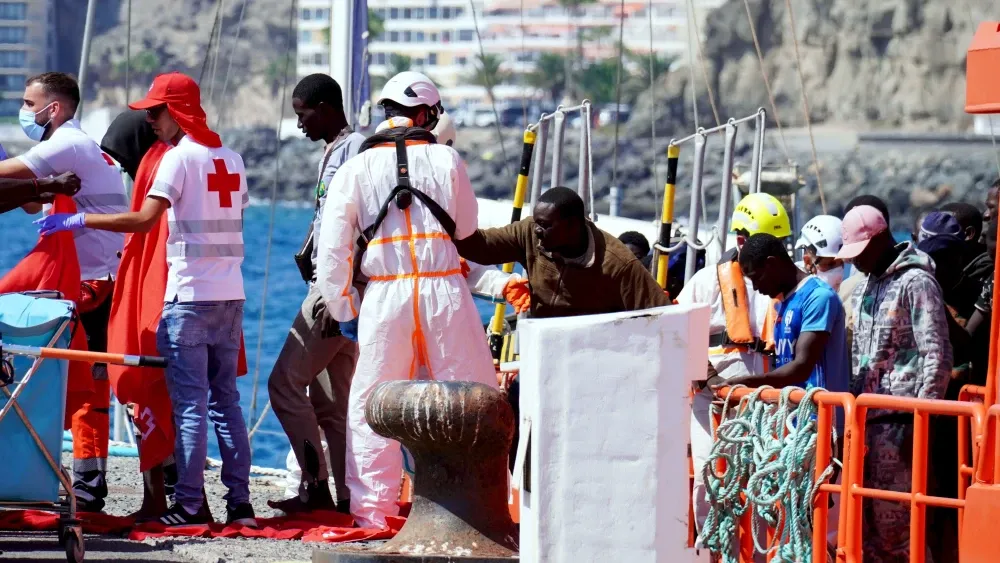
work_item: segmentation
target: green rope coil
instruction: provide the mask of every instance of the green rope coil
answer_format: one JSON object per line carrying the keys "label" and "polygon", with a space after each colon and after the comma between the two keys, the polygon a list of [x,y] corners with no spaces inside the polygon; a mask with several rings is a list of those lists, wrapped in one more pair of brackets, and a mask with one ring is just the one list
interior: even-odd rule
{"label": "green rope coil", "polygon": [[[743,398],[730,418],[730,398],[736,387],[730,389],[710,455],[703,469],[703,476],[710,507],[705,524],[699,536],[701,544],[721,557],[723,563],[739,563],[736,541],[740,518],[752,508],[754,545],[759,554],[773,554],[775,562],[812,561],[811,548],[813,505],[820,486],[834,473],[833,459],[817,481],[815,475],[817,435],[816,424],[818,408],[812,397],[820,388],[811,388],[797,406],[790,401],[790,395],[799,388],[783,388],[778,403],[769,403],[761,399],[761,393],[771,387],[763,386]],[[777,531],[770,545],[762,546],[759,541],[763,531],[758,528],[762,523]],[[726,469],[721,476],[715,472],[717,460],[724,460]],[[836,444],[837,438],[835,428],[831,438]]]}

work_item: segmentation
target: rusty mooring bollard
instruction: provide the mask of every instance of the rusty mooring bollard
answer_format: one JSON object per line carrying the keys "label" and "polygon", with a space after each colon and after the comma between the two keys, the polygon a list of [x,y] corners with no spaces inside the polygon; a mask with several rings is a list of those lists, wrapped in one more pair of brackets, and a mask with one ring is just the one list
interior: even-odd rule
{"label": "rusty mooring bollard", "polygon": [[508,455],[515,423],[512,410],[504,395],[490,386],[469,382],[397,381],[382,384],[375,389],[366,404],[366,416],[370,426],[380,435],[397,440],[412,453],[415,466],[412,506],[407,521],[395,538],[371,551],[315,551],[312,561],[355,562],[427,562],[460,561],[464,562],[517,561],[518,531],[508,512],[507,497]]}

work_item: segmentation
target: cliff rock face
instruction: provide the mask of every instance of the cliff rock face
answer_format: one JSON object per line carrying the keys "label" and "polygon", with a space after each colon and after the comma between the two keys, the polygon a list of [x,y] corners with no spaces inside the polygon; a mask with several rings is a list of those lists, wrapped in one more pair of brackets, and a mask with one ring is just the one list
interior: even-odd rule
{"label": "cliff rock face", "polygon": [[[803,73],[812,121],[875,128],[901,128],[915,130],[966,131],[972,119],[964,113],[966,52],[978,23],[991,19],[986,4],[972,0],[826,0],[792,0]],[[762,106],[772,113],[743,0],[731,0],[707,15],[703,40],[707,73],[718,103],[721,118],[746,116]],[[781,124],[794,127],[805,124],[794,42],[785,0],[748,0]],[[633,115],[657,115],[666,128],[693,125],[688,68],[679,68],[660,79],[657,96],[644,95]],[[701,68],[697,66],[696,83],[701,124],[714,123]],[[629,132],[638,133],[638,123],[631,123]]]}
{"label": "cliff rock face", "polygon": [[[295,30],[288,34],[289,11],[293,3],[286,0],[172,0],[153,2],[133,2],[131,18],[131,59],[129,100],[143,95],[156,74],[173,70],[184,72],[201,81],[202,97],[212,126],[245,127],[266,124],[273,126],[278,118],[280,88],[284,71],[285,54],[290,55],[289,89],[295,84]],[[96,99],[96,105],[123,105],[126,99],[124,86],[127,36],[127,2],[117,1],[113,17],[116,23],[94,37],[90,59],[91,82],[88,86],[88,99]],[[221,39],[210,39],[220,1],[222,6],[220,21]],[[246,8],[238,42],[236,32],[244,4]],[[219,125],[215,120],[221,113],[224,118]]]}

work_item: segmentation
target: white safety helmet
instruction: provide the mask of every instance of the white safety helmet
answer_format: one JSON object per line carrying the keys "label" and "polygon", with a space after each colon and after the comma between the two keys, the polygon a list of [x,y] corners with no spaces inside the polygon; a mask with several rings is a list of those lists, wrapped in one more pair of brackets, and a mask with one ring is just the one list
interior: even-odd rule
{"label": "white safety helmet", "polygon": [[842,236],[842,222],[840,218],[828,215],[821,215],[813,218],[804,225],[801,231],[801,235],[795,245],[796,249],[811,246],[815,248],[817,257],[824,257],[835,258],[843,245]]}
{"label": "white safety helmet", "polygon": [[434,108],[440,106],[440,94],[438,89],[431,79],[421,73],[413,71],[404,71],[394,76],[386,83],[378,100],[378,104],[382,104],[387,99],[406,107],[413,107],[424,105]]}
{"label": "white safety helmet", "polygon": [[438,122],[432,131],[436,138],[438,144],[442,144],[448,146],[454,146],[457,136],[457,131],[455,126],[453,120],[447,112],[442,112],[438,119]]}

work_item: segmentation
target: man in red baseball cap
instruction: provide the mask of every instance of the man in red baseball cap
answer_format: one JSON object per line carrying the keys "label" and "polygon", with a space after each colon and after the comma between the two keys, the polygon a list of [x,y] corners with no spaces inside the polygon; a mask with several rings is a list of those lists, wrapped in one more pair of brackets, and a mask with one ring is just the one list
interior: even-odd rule
{"label": "man in red baseball cap", "polygon": [[207,420],[212,419],[223,459],[222,480],[227,487],[227,524],[257,525],[249,493],[250,449],[236,382],[241,345],[244,295],[241,267],[244,255],[242,210],[250,203],[242,157],[222,145],[220,137],[208,128],[198,86],[191,78],[177,72],[157,76],[144,99],[129,106],[147,112],[147,120],[160,140],[173,146],[161,158],[152,186],[139,211],[108,215],[83,214],[51,216],[41,223],[41,234],[83,228],[122,232],[148,232],[165,211],[168,216],[167,264],[168,269],[163,311],[157,331],[157,348],[169,360],[166,377],[176,427],[175,452],[178,476],[175,492],[176,503],[159,520],[164,525],[175,526],[207,523],[211,518],[204,507],[203,474],[207,453]]}
{"label": "man in red baseball cap", "polygon": [[[896,243],[881,212],[870,205],[859,205],[848,212],[842,223],[843,246],[837,258],[853,261],[854,266],[868,277],[853,290],[850,301],[854,311],[853,326],[851,390],[852,394],[873,393],[908,397],[942,399],[950,378],[953,360],[943,297],[934,275],[934,264],[928,255],[916,249],[912,242]],[[892,412],[869,410],[867,421],[864,487],[895,491],[910,491],[913,462],[905,444],[912,444],[913,420]],[[874,500],[864,503],[863,551],[866,560],[898,560],[909,556],[909,527],[898,523],[909,521],[909,507],[894,502]]]}

